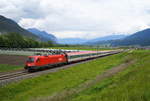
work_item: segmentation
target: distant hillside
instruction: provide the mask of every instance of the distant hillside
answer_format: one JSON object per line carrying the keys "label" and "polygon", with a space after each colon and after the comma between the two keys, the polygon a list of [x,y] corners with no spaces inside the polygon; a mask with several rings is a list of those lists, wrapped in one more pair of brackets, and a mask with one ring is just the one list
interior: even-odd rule
{"label": "distant hillside", "polygon": [[111,41],[111,45],[116,46],[123,46],[134,45],[145,46],[149,46],[150,44],[150,29],[146,29],[141,31],[140,31],[133,34],[121,40],[116,40],[112,42]]}
{"label": "distant hillside", "polygon": [[87,44],[94,45],[103,45],[118,46],[150,46],[150,29],[146,29],[141,31],[131,34],[133,35],[126,36],[122,36],[116,37],[116,40],[114,36],[114,38],[109,37],[105,39],[105,36],[104,38],[96,39],[96,41],[94,40],[91,41]]}
{"label": "distant hillside", "polygon": [[70,45],[78,44],[82,44],[86,42],[87,40],[86,39],[74,38],[66,38],[62,39],[58,39],[58,43],[61,44],[72,44]]}
{"label": "distant hillside", "polygon": [[38,37],[30,32],[26,30],[21,27],[14,21],[5,17],[0,15],[0,34],[5,34],[11,32],[16,32],[25,36],[31,37],[37,39],[38,39]]}
{"label": "distant hillside", "polygon": [[84,44],[90,44],[91,45],[98,44],[102,44],[107,43],[111,40],[122,39],[128,36],[124,35],[108,35],[110,36],[101,37],[90,40],[89,40]]}
{"label": "distant hillside", "polygon": [[58,43],[63,44],[78,44],[87,45],[91,45],[100,44],[98,43],[103,44],[103,43],[106,44],[104,43],[110,40],[121,39],[122,39],[126,37],[126,35],[111,35],[109,36],[101,37],[90,40],[86,39],[76,38],[70,38],[58,39]]}
{"label": "distant hillside", "polygon": [[35,28],[28,28],[30,29],[26,29],[31,32],[40,38],[40,40],[45,41],[51,41],[51,40],[55,42],[57,41],[57,38],[55,36],[44,31],[41,31]]}

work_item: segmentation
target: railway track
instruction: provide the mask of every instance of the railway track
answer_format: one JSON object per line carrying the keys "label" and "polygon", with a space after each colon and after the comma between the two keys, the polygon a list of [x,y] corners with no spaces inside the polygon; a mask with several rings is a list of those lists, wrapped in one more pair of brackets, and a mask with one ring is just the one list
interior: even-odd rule
{"label": "railway track", "polygon": [[0,76],[6,74],[14,73],[15,72],[20,72],[24,70],[25,69],[17,69],[19,70],[15,70],[7,72],[0,72]]}
{"label": "railway track", "polygon": [[118,51],[120,52],[115,52],[106,54],[102,54],[102,55],[97,57],[85,60],[84,60],[77,62],[70,63],[66,65],[59,66],[54,68],[41,71],[37,71],[37,72],[30,73],[24,70],[20,70],[12,72],[8,72],[4,74],[5,73],[0,73],[0,86],[2,86],[12,82],[18,81],[23,79],[35,77],[40,75],[43,74],[54,72],[59,71],[57,70],[68,68],[72,66],[77,64],[81,64],[92,60],[95,59],[102,57],[103,57],[119,53],[122,51]]}
{"label": "railway track", "polygon": [[12,78],[13,78],[24,75],[28,74],[29,73],[25,71],[22,71],[18,72],[12,73],[0,75],[0,80],[6,80]]}

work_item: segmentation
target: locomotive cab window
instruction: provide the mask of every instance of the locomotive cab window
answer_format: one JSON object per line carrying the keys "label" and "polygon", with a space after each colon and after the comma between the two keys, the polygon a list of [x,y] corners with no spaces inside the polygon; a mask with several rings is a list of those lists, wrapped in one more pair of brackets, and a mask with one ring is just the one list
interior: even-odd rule
{"label": "locomotive cab window", "polygon": [[27,62],[34,62],[34,58],[28,58]]}

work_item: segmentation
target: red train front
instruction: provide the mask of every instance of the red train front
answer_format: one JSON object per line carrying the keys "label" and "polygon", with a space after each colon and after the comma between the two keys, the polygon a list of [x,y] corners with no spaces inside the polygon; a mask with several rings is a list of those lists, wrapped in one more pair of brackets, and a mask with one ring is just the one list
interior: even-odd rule
{"label": "red train front", "polygon": [[37,70],[40,69],[53,66],[55,65],[64,64],[62,63],[67,63],[67,58],[65,54],[60,54],[58,55],[47,55],[43,56],[45,55],[41,56],[40,55],[38,56],[29,56],[27,62],[26,60],[26,64],[24,68],[28,70],[29,71]]}

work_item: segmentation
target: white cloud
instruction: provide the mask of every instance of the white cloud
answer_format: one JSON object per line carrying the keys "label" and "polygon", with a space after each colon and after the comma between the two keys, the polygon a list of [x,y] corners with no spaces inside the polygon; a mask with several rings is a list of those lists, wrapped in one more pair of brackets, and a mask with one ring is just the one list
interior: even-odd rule
{"label": "white cloud", "polygon": [[20,25],[26,28],[35,27],[49,32],[52,33],[58,37],[63,38],[68,37],[89,38],[94,38],[96,37],[109,35],[115,33],[127,34],[135,32],[142,29],[149,28],[150,24],[150,1],[148,0],[27,0],[0,0],[0,14],[1,14],[16,20]]}

